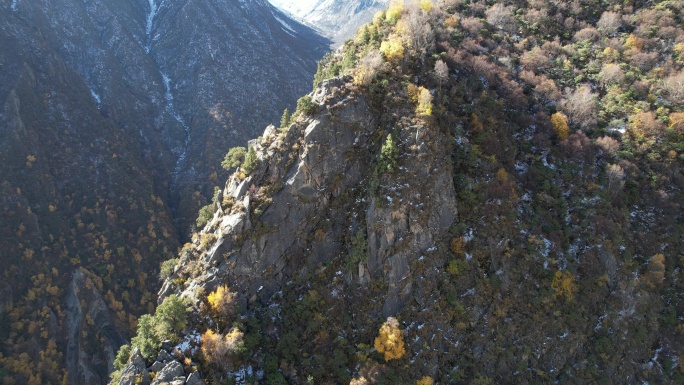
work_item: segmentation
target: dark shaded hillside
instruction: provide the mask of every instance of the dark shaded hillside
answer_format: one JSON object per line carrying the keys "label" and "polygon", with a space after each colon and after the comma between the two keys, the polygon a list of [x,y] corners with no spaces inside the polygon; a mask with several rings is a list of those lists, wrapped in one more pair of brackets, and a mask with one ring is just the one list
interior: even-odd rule
{"label": "dark shaded hillside", "polygon": [[683,228],[684,134],[681,87],[684,36],[681,1],[652,3],[540,2],[493,4],[453,1],[438,5],[426,1],[404,4],[395,2],[320,66],[313,93],[301,99],[294,119],[279,130],[269,126],[215,200],[215,215],[181,252],[179,262],[161,290],[161,301],[187,299],[189,324],[160,334],[149,328],[168,323],[160,313],[138,331],[135,347],[146,343],[147,351],[133,350],[132,359],[139,363],[147,357],[147,369],[122,365],[132,350],[123,351],[119,365],[128,375],[157,373],[154,356],[163,337],[181,343],[175,352],[181,376],[198,370],[209,382],[396,384],[593,383],[680,383],[684,381]]}
{"label": "dark shaded hillside", "polygon": [[[14,57],[19,59],[12,89],[6,96],[1,119],[0,159],[2,166],[2,249],[0,259],[4,265],[2,284],[3,356],[3,366],[7,371],[38,376],[42,381],[57,383],[66,375],[61,371],[66,359],[76,365],[80,362],[78,346],[96,362],[71,373],[72,383],[78,383],[80,371],[86,383],[99,382],[91,370],[107,373],[108,363],[135,319],[128,316],[154,307],[152,294],[156,289],[154,280],[148,280],[149,273],[158,269],[158,263],[176,250],[178,242],[170,211],[160,197],[166,193],[164,186],[154,186],[155,170],[143,166],[151,160],[134,137],[101,114],[81,77],[75,73],[41,40],[37,38],[38,53],[15,45]],[[106,298],[110,311],[100,299],[89,303],[91,324],[86,325],[77,307],[87,294],[71,294],[70,284],[82,270],[91,283]],[[116,334],[105,337],[99,333],[113,327]],[[67,351],[67,342],[77,347],[76,351]],[[149,253],[150,257],[143,259],[140,252]],[[126,285],[129,278],[134,280],[134,285]],[[4,35],[4,42],[13,39]],[[30,36],[30,30],[21,35]]]}
{"label": "dark shaded hillside", "polygon": [[164,2],[160,5],[144,1],[82,2],[67,0],[36,2],[18,1],[0,3],[0,263],[4,264],[0,286],[0,383],[51,383],[92,384],[106,382],[116,350],[136,327],[138,315],[155,310],[159,263],[173,256],[194,222],[197,210],[211,194],[214,182],[228,173],[217,166],[229,147],[257,134],[255,129],[278,119],[280,112],[309,87],[310,78],[327,42],[309,29],[290,20],[263,1]]}

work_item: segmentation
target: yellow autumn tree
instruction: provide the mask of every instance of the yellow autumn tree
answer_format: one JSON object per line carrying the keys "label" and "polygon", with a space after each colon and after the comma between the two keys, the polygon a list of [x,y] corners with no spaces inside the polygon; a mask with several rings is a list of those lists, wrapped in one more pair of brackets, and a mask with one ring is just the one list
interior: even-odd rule
{"label": "yellow autumn tree", "polygon": [[577,292],[578,287],[575,281],[575,276],[568,271],[559,271],[554,274],[554,278],[552,282],[552,287],[555,291],[556,297],[561,297],[568,301],[574,300],[575,293]]}
{"label": "yellow autumn tree", "polygon": [[567,116],[561,112],[555,112],[551,117],[551,123],[555,133],[559,140],[564,140],[568,135],[570,130],[567,121]]}
{"label": "yellow autumn tree", "polygon": [[226,285],[221,285],[213,292],[207,296],[207,300],[213,313],[219,317],[226,319],[231,318],[235,310],[236,293],[231,291]]}
{"label": "yellow autumn tree", "polygon": [[417,381],[417,385],[434,385],[434,381],[432,377],[428,376],[425,376],[423,377]]}
{"label": "yellow autumn tree", "polygon": [[244,343],[243,339],[244,335],[239,329],[234,328],[225,335],[208,330],[200,337],[202,342],[201,349],[206,361],[223,368],[232,369],[232,363],[231,356],[243,349]]}
{"label": "yellow autumn tree", "polygon": [[669,115],[669,127],[679,132],[684,132],[684,113],[680,112],[674,112]]}
{"label": "yellow autumn tree", "polygon": [[392,1],[385,13],[385,22],[391,25],[396,24],[404,10],[404,4],[403,0],[396,0]]}
{"label": "yellow autumn tree", "polygon": [[399,36],[393,34],[388,37],[388,39],[382,42],[380,47],[380,51],[388,62],[395,63],[395,64],[399,62],[403,59],[405,50],[404,44],[402,40]]}
{"label": "yellow autumn tree", "polygon": [[428,116],[432,115],[433,106],[432,103],[433,97],[429,90],[423,87],[420,87],[420,93],[418,99],[418,105],[416,111],[419,115]]}
{"label": "yellow autumn tree", "polygon": [[665,258],[664,254],[658,253],[649,259],[648,268],[648,272],[646,275],[646,279],[648,283],[651,287],[657,287],[661,286],[665,278],[665,273],[666,269],[665,262]]}
{"label": "yellow autumn tree", "polygon": [[404,356],[406,352],[405,343],[403,339],[403,335],[399,327],[399,323],[397,319],[393,317],[388,317],[386,322],[381,327],[379,331],[379,336],[374,339],[374,347],[379,353],[383,354],[386,361],[394,359],[399,359]]}

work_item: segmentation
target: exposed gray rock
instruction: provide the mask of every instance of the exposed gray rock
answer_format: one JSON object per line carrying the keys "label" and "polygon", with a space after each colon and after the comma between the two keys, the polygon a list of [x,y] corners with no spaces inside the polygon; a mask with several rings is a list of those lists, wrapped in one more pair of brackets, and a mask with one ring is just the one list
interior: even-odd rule
{"label": "exposed gray rock", "polygon": [[156,361],[162,362],[163,363],[167,363],[173,361],[173,359],[166,350],[162,349],[158,354],[157,358],[156,356]]}
{"label": "exposed gray rock", "polygon": [[123,369],[119,385],[132,385],[139,384],[138,379],[140,379],[143,385],[150,385],[150,378],[148,370],[146,368],[145,361],[140,352],[140,350],[136,347],[133,351],[127,365]]}
{"label": "exposed gray rock", "polygon": [[[311,117],[301,118],[293,124],[281,147],[298,146],[297,157],[290,167],[285,166],[293,154],[285,152],[281,160],[277,154],[265,156],[259,168],[238,186],[234,180],[229,183],[229,195],[242,196],[246,185],[282,184],[282,189],[269,198],[271,203],[259,218],[254,218],[252,212],[262,198],[245,194],[242,204],[245,209],[235,209],[217,220],[222,236],[199,261],[204,266],[204,273],[186,283],[186,288],[205,285],[206,293],[211,290],[206,284],[211,280],[228,281],[232,286],[241,290],[247,299],[266,298],[276,291],[281,283],[297,274],[303,274],[331,258],[345,257],[349,250],[343,239],[352,236],[349,229],[363,224],[368,241],[368,258],[358,265],[358,282],[367,283],[382,276],[389,288],[382,311],[388,316],[395,314],[411,294],[413,284],[410,272],[411,263],[434,246],[438,236],[450,228],[456,217],[455,192],[453,185],[451,163],[445,160],[443,154],[450,154],[452,143],[431,132],[429,126],[408,126],[395,128],[405,132],[402,136],[406,148],[415,148],[411,162],[402,163],[402,170],[383,178],[383,171],[375,177],[380,179],[378,191],[369,191],[367,182],[373,173],[371,166],[380,149],[369,138],[377,132],[379,120],[364,98],[350,93],[345,85],[352,79],[341,77],[324,81],[313,93],[315,102],[320,103],[320,112]],[[271,145],[265,137],[254,143],[255,148],[262,149]],[[221,256],[225,256],[216,273],[211,270]],[[342,196],[356,190],[356,201]],[[256,222],[251,226],[242,226],[250,218]],[[394,183],[400,186],[383,186],[383,183]],[[243,244],[232,241],[239,236]]]}
{"label": "exposed gray rock", "polygon": [[[79,269],[75,269],[72,274],[72,278],[65,298],[67,341],[67,357],[68,369],[80,383],[97,383],[106,381],[106,374],[98,373],[94,368],[104,362],[108,366],[113,361],[117,350],[125,341],[116,329],[112,316],[100,293],[90,279]],[[104,344],[100,346],[99,354],[87,354],[83,348],[82,335],[83,329],[93,327],[103,338]],[[93,326],[85,324],[86,316],[93,320]],[[86,285],[87,280],[91,282]],[[87,304],[83,308],[82,304]]]}
{"label": "exposed gray rock", "polygon": [[206,385],[204,381],[200,378],[200,376],[198,372],[193,372],[188,376],[186,381],[186,385]]}
{"label": "exposed gray rock", "polygon": [[170,362],[160,371],[159,371],[151,385],[160,385],[171,382],[173,380],[180,377],[183,377],[183,382],[181,382],[182,385],[185,381],[184,372],[182,365],[178,362],[174,360]]}
{"label": "exposed gray rock", "polygon": [[159,361],[155,361],[148,369],[148,371],[157,373],[165,367],[165,364]]}
{"label": "exposed gray rock", "polygon": [[172,350],[173,348],[173,343],[169,340],[164,340],[166,341],[162,341],[161,348],[162,349],[167,351],[167,352]]}

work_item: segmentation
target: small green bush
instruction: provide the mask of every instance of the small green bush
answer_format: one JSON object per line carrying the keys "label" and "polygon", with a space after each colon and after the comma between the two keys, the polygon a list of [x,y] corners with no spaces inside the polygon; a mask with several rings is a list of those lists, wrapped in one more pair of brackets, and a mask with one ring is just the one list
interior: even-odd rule
{"label": "small green bush", "polygon": [[296,114],[300,113],[306,116],[312,115],[316,113],[318,108],[316,104],[314,104],[310,95],[306,95],[297,101],[297,110]]}
{"label": "small green bush", "polygon": [[179,258],[174,258],[165,261],[161,263],[160,273],[159,276],[162,281],[170,277],[173,273],[175,267],[179,260]]}
{"label": "small green bush", "polygon": [[200,229],[204,227],[214,216],[214,203],[207,204],[209,205],[204,206],[199,210],[198,217],[196,221],[197,228]]}
{"label": "small green bush", "polygon": [[[247,151],[245,147],[234,147],[229,150],[221,164],[222,168],[229,171],[230,170],[241,165],[244,162]],[[287,112],[287,109],[284,111]]]}
{"label": "small green bush", "polygon": [[117,360],[126,355],[125,351],[121,353],[121,349],[128,349],[130,354],[131,347],[139,347],[142,356],[148,359],[156,355],[162,341],[167,340],[178,341],[178,334],[186,327],[188,320],[187,313],[189,309],[186,300],[173,295],[171,295],[157,308],[154,315],[146,314],[140,317],[138,321],[138,328],[136,336],[131,341],[131,346],[126,345],[122,347],[117,355]]}
{"label": "small green bush", "polygon": [[250,147],[245,157],[245,159],[241,167],[245,174],[250,174],[258,165],[259,160],[258,159],[256,155],[256,153],[253,147]]}
{"label": "small green bush", "polygon": [[392,172],[398,168],[398,149],[393,139],[391,134],[389,134],[386,139],[386,140],[381,149],[380,160],[380,172]]}

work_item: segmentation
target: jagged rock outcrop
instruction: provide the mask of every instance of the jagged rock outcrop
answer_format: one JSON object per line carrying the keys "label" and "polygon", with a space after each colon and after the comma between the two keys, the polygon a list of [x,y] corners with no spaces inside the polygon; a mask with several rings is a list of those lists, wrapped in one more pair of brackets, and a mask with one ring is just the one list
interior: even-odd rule
{"label": "jagged rock outcrop", "polygon": [[[366,284],[373,280],[384,280],[388,285],[383,311],[387,316],[396,313],[411,293],[412,282],[410,265],[450,228],[456,217],[455,197],[450,163],[443,158],[453,144],[441,138],[423,121],[384,116],[373,108],[367,97],[354,92],[349,78],[337,78],[322,83],[311,96],[319,111],[309,116],[301,116],[284,132],[277,135],[270,128],[254,145],[260,160],[259,169],[241,181],[233,175],[222,195],[233,198],[233,206],[217,214],[199,235],[198,244],[204,238],[216,239],[203,249],[199,247],[182,257],[180,270],[166,282],[160,294],[161,298],[175,290],[191,298],[200,286],[207,293],[223,282],[235,288],[249,301],[259,297],[266,300],[286,282],[296,276],[310,274],[319,266],[348,258],[351,238],[360,232],[368,245],[356,267],[346,272],[348,280]],[[402,150],[411,151],[412,162],[399,161],[401,167],[390,176],[379,168],[377,159],[383,131],[388,129],[390,120]],[[188,276],[184,286],[173,289],[173,278]]]}
{"label": "jagged rock outcrop", "polygon": [[136,384],[151,385],[205,385],[204,381],[196,371],[188,371],[183,367],[183,363],[177,360],[182,355],[169,344],[165,344],[160,351],[157,357],[151,365],[147,365],[138,348],[134,349],[128,362],[122,369],[119,385],[132,385]]}
{"label": "jagged rock outcrop", "polygon": [[[92,384],[108,382],[108,373],[111,369],[111,364],[114,360],[117,350],[125,341],[117,327],[110,311],[92,279],[77,268],[72,273],[71,283],[66,294],[65,303],[66,321],[65,325],[67,340],[66,358],[68,364],[67,368],[74,383]],[[85,353],[91,349],[85,346],[89,343],[87,336],[90,332],[100,337],[99,342],[99,349],[97,353]]]}

